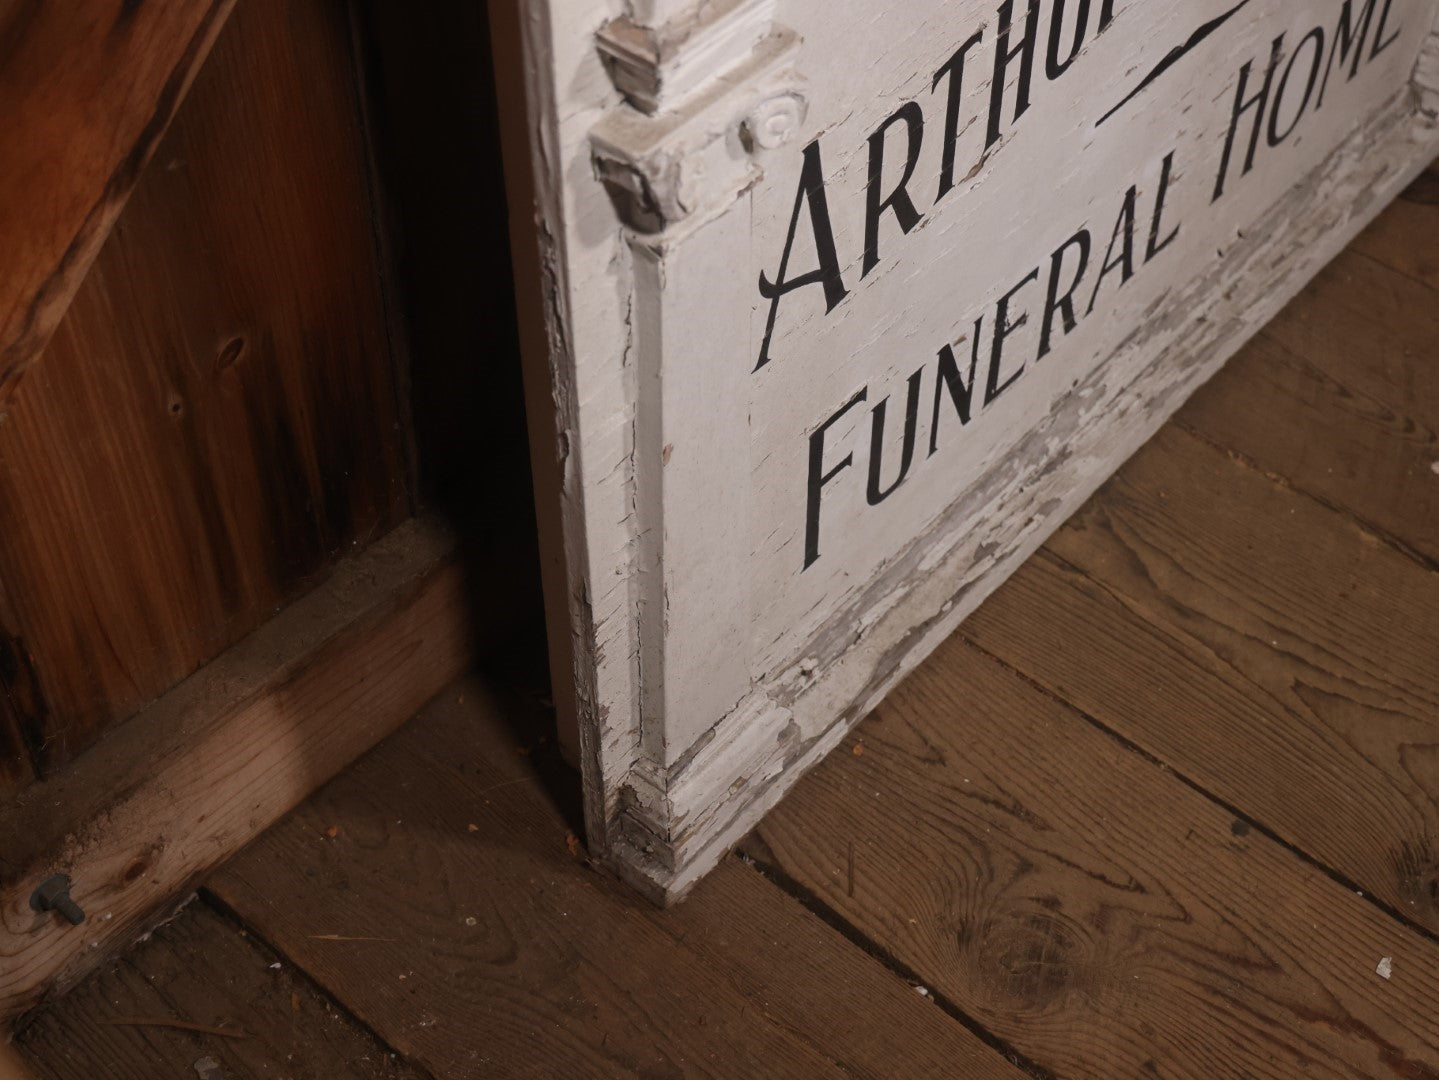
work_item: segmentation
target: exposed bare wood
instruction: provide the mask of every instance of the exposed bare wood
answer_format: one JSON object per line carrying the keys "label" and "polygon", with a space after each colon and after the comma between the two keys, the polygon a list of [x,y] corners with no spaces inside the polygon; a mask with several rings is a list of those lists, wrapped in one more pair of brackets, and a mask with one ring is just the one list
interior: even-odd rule
{"label": "exposed bare wood", "polygon": [[[373,1080],[420,1080],[420,1075],[361,1027],[290,964],[204,903],[194,903],[123,957],[29,1021],[16,1040],[17,1047],[48,1080],[154,1080],[158,1077],[192,1080],[248,1080],[261,1077]],[[196,1067],[208,1058],[214,1069]]]}
{"label": "exposed bare wood", "polygon": [[[1178,415],[1180,424],[1332,506],[1340,506],[1432,566],[1439,563],[1439,368],[1432,361],[1439,349],[1439,294],[1429,285],[1374,260],[1372,240],[1346,252],[1317,277],[1301,299],[1288,308]],[[1383,222],[1407,222],[1407,245],[1401,249],[1395,241],[1385,250],[1423,260],[1439,249],[1439,206],[1417,209],[1400,201]]]}
{"label": "exposed bare wood", "polygon": [[[345,10],[324,0],[250,0],[228,25],[36,368],[11,392],[0,434],[0,676],[38,772],[53,770],[92,743],[109,724],[130,716],[311,586],[342,556],[393,527],[411,512],[395,366],[388,343]],[[135,13],[197,11],[201,4],[146,4]],[[52,22],[73,6],[39,6]]]}
{"label": "exposed bare wood", "polygon": [[5,238],[0,264],[0,414],[5,408],[21,375],[48,341],[170,122],[234,4],[234,0],[200,0],[178,3],[136,3],[131,0],[86,0],[76,3],[21,2],[0,7],[0,157],[0,235]]}
{"label": "exposed bare wood", "polygon": [[[1435,576],[1344,504],[1314,494],[1333,458],[1318,448],[1295,474],[1272,473],[1172,424],[963,626],[982,652],[953,640],[778,811],[763,882],[730,859],[676,911],[649,913],[590,873],[577,835],[576,787],[542,738],[549,713],[471,679],[451,687],[409,727],[274,828],[212,881],[216,892],[285,948],[283,970],[234,984],[260,1007],[253,1019],[206,986],[205,952],[175,950],[176,962],[200,967],[171,994],[127,962],[40,1014],[37,1060],[60,1080],[101,1075],[150,1080],[145,1054],[185,1071],[186,1033],[94,1026],[92,1017],[122,1013],[243,1027],[280,1050],[316,1031],[306,996],[295,1022],[284,998],[298,959],[341,1002],[447,1078],[565,1072],[737,1073],[757,1047],[779,1049],[762,1071],[813,1073],[834,1062],[854,1075],[988,1075],[984,1063],[923,1019],[939,1010],[1004,1053],[1022,1049],[1035,1076],[1295,1077],[1436,1076],[1432,847],[1421,842],[1434,817]],[[1362,303],[1328,321],[1322,346],[1350,355],[1369,394],[1412,416],[1418,371],[1374,362],[1361,340],[1372,331]],[[1352,437],[1382,454],[1384,429],[1368,410],[1329,411],[1315,404],[1310,423],[1343,446]],[[1263,338],[1238,363],[1230,400],[1264,396],[1274,358]],[[1424,507],[1379,478],[1369,498],[1409,535]],[[325,1077],[346,1071],[342,1042],[329,1053],[296,1058]],[[1293,306],[1337,304],[1326,275]],[[901,988],[857,958],[861,951],[919,989]],[[1378,260],[1350,264],[1390,282]],[[220,1040],[219,1052],[253,1049],[251,1041]],[[235,969],[234,936],[215,955]],[[1399,310],[1419,328],[1429,311]]]}
{"label": "exposed bare wood", "polygon": [[[406,719],[471,661],[471,634],[461,571],[453,559],[450,534],[423,521],[407,524],[338,568],[332,578],[170,692],[58,777],[35,785],[0,810],[0,1016],[13,1016],[132,942],[161,908]],[[73,897],[89,915],[79,928],[31,910],[28,900],[37,883],[57,871],[71,876]]]}
{"label": "exposed bare wood", "polygon": [[[1173,428],[1149,446],[1003,590],[962,628],[961,633],[1267,827],[1415,922],[1439,931],[1439,695],[1439,575],[1424,569],[1350,521]],[[1334,813],[1335,793],[1343,791],[1344,813]]]}
{"label": "exposed bare wood", "polygon": [[0,1041],[0,1080],[34,1080],[34,1076],[23,1062],[11,1045],[4,1041]]}
{"label": "exposed bare wood", "polygon": [[[1085,720],[957,636],[944,643],[861,727],[864,754],[837,753],[803,781],[758,831],[765,844],[752,849],[993,1033],[1058,1077],[1329,1077],[1439,1076],[1439,944],[1397,921]],[[854,846],[854,887],[845,869]],[[1391,978],[1375,973],[1386,956]]]}
{"label": "exposed bare wood", "polygon": [[1377,261],[1415,280],[1439,290],[1439,255],[1432,243],[1418,242],[1419,238],[1432,235],[1434,218],[1439,215],[1439,162],[1435,162],[1405,190],[1387,213],[1362,233],[1351,246],[1352,250]]}
{"label": "exposed bare wood", "polygon": [[[320,982],[404,1056],[442,1077],[608,1075],[739,1077],[948,1076],[1019,1079],[1020,1074],[960,1024],[736,860],[731,860],[681,909],[661,913],[636,905],[633,894],[591,870],[577,839],[574,777],[554,755],[520,740],[549,720],[534,707],[473,679],[453,685],[417,719],[221,870],[206,887]],[[332,941],[335,931],[376,940]]]}

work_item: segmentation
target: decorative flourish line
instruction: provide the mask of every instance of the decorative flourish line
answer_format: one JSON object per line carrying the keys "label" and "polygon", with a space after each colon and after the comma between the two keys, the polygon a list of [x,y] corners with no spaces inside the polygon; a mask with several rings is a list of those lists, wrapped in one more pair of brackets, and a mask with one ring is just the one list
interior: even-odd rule
{"label": "decorative flourish line", "polygon": [[1133,100],[1154,82],[1250,3],[1250,0],[1241,0],[1234,7],[1199,27],[1185,43],[1171,50],[1135,89],[1097,121],[1096,127],[1101,125]]}

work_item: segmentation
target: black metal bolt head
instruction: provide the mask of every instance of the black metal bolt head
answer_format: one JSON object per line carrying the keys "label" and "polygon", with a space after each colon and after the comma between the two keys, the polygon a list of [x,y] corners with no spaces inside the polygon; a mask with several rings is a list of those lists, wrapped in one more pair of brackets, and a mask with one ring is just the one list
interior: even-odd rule
{"label": "black metal bolt head", "polygon": [[30,898],[30,906],[37,912],[57,912],[72,925],[79,925],[85,921],[85,913],[71,898],[69,892],[71,882],[67,875],[58,874],[49,878],[36,888]]}

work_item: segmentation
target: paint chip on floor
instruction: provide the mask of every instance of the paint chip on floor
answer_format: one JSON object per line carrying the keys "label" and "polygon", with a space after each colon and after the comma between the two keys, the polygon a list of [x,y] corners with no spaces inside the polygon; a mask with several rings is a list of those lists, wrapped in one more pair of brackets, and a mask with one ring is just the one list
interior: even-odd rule
{"label": "paint chip on floor", "polygon": [[1385,956],[1381,959],[1376,968],[1376,974],[1386,980],[1392,979],[1393,965],[1393,958]]}

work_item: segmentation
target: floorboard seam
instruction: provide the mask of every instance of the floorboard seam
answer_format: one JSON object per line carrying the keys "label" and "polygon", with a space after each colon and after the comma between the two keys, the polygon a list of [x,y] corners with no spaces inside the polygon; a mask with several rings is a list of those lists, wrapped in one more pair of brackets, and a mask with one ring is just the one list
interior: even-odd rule
{"label": "floorboard seam", "polygon": [[1416,277],[1412,273],[1393,265],[1365,250],[1352,244],[1351,249],[1354,255],[1366,260],[1431,292],[1436,291],[1434,285],[1424,279]]}
{"label": "floorboard seam", "polygon": [[1075,714],[1131,752],[1159,768],[1239,821],[1243,822],[1309,866],[1412,931],[1429,941],[1439,944],[1439,933],[1406,915],[1402,910],[1375,896],[1339,871],[1311,855],[1232,803],[1208,789],[1141,745],[1055,693],[1045,685],[990,651],[967,635],[961,627],[959,633],[963,641],[977,652],[1031,687]]}
{"label": "floorboard seam", "polygon": [[282,960],[319,995],[332,1005],[336,1011],[369,1036],[383,1051],[393,1055],[396,1060],[404,1063],[424,1080],[440,1080],[433,1072],[396,1048],[369,1023],[352,1011],[340,997],[259,930],[257,926],[206,886],[200,886],[197,898],[223,918],[237,925],[252,940]]}
{"label": "floorboard seam", "polygon": [[1216,451],[1221,453],[1287,491],[1309,500],[1371,534],[1391,548],[1423,569],[1432,573],[1439,573],[1439,562],[1414,548],[1401,538],[1344,505],[1330,501],[1287,477],[1266,468],[1244,453],[1224,444],[1200,430],[1176,418],[1170,421],[1176,427]]}
{"label": "floorboard seam", "polygon": [[1054,1073],[1021,1053],[967,1014],[959,1006],[891,952],[867,936],[811,890],[777,866],[741,852],[734,856],[771,884],[790,897],[852,944],[909,985],[925,987],[927,997],[942,1011],[1034,1080],[1057,1080]]}

